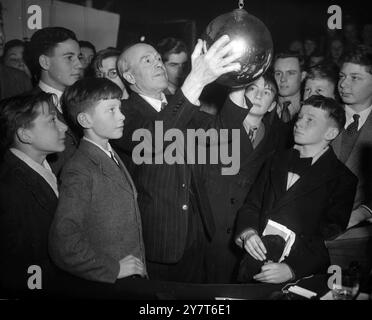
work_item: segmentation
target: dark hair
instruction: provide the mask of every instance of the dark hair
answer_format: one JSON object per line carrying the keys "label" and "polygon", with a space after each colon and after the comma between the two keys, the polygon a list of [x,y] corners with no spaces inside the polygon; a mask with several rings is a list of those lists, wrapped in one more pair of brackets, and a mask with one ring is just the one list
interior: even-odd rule
{"label": "dark hair", "polygon": [[79,40],[81,41],[78,41],[80,48],[85,47],[85,48],[89,48],[94,52],[92,53],[96,54],[96,50],[94,45],[91,42],[83,40]]}
{"label": "dark hair", "polygon": [[72,129],[81,136],[83,132],[81,127],[77,120],[78,114],[94,108],[100,100],[115,99],[121,99],[122,95],[122,90],[114,83],[108,79],[104,78],[94,78],[88,77],[77,81],[72,85],[66,88],[61,98],[61,106],[68,125]]}
{"label": "dark hair", "polygon": [[42,91],[42,92],[35,94],[23,94],[4,99],[0,101],[0,150],[2,153],[10,147],[11,147],[14,142],[14,138],[17,131],[21,127],[25,128],[30,127],[32,123],[37,117],[39,113],[37,109],[44,103],[47,103],[49,107],[54,109],[57,98],[54,94],[48,93]]}
{"label": "dark hair", "polygon": [[38,80],[40,77],[41,68],[39,64],[39,57],[42,55],[51,55],[56,46],[60,43],[70,39],[77,41],[76,36],[74,32],[68,29],[61,27],[46,27],[35,32],[32,36],[30,42],[26,44],[25,49],[24,59],[32,74],[36,76]]}
{"label": "dark hair", "polygon": [[310,68],[309,69],[307,73],[306,80],[309,79],[326,79],[331,82],[336,86],[338,81],[339,67],[334,63],[326,61],[321,62],[321,63],[314,66]]}
{"label": "dark hair", "polygon": [[107,48],[97,52],[93,60],[92,61],[88,71],[87,72],[87,76],[94,77],[96,77],[97,72],[99,72],[102,67],[102,61],[110,57],[119,57],[121,53],[120,52],[119,50],[111,48]]}
{"label": "dark hair", "polygon": [[5,57],[6,53],[11,49],[15,47],[25,47],[25,42],[21,41],[23,40],[16,39],[12,39],[14,40],[7,41],[4,46],[4,50],[3,57]]}
{"label": "dark hair", "polygon": [[163,62],[166,62],[171,54],[178,54],[182,52],[184,52],[188,55],[188,50],[186,45],[182,40],[171,37],[169,37],[161,40],[156,46],[157,51],[158,51],[162,58]]}
{"label": "dark hair", "polygon": [[339,103],[334,99],[326,97],[319,95],[313,95],[309,97],[309,98],[302,102],[302,105],[310,105],[315,108],[319,108],[326,111],[331,119],[335,122],[340,132],[344,127],[346,120],[345,112],[343,108],[340,103]]}
{"label": "dark hair", "polygon": [[345,57],[344,58],[343,63],[352,63],[360,65],[366,67],[366,71],[372,74],[372,56],[371,49],[367,46],[362,45],[358,45],[346,53]]}
{"label": "dark hair", "polygon": [[304,69],[304,61],[303,57],[299,54],[295,52],[291,51],[287,51],[285,52],[281,52],[275,55],[274,64],[278,59],[293,58],[298,59],[299,64],[300,68],[300,71],[303,71]]}
{"label": "dark hair", "polygon": [[270,88],[274,94],[274,99],[273,101],[277,102],[278,100],[278,95],[279,91],[277,83],[271,69],[267,70],[262,76],[266,85],[270,87]]}

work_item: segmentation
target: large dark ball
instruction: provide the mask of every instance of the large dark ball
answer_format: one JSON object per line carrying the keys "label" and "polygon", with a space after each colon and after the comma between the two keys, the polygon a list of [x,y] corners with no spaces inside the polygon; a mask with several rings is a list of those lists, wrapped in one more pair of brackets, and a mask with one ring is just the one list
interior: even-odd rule
{"label": "large dark ball", "polygon": [[241,70],[238,72],[230,72],[218,78],[217,82],[227,86],[236,88],[245,86],[260,77],[267,69],[271,62],[273,54],[273,45],[271,35],[269,31],[262,21],[252,15],[248,14],[244,9],[236,9],[236,10],[219,16],[209,23],[202,37],[207,43],[207,49],[218,39],[226,33],[234,44],[234,50],[241,51],[241,57],[235,61],[241,63]]}

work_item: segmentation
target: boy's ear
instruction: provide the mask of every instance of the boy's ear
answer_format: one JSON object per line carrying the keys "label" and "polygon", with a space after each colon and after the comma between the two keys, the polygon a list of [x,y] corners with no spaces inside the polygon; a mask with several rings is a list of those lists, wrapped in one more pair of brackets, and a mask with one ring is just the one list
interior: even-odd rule
{"label": "boy's ear", "polygon": [[16,134],[17,137],[20,142],[26,144],[31,144],[32,140],[32,138],[29,131],[25,128],[21,127],[17,129]]}
{"label": "boy's ear", "polygon": [[49,70],[50,66],[50,61],[48,56],[44,55],[40,55],[39,58],[39,63],[42,69],[47,70]]}
{"label": "boy's ear", "polygon": [[77,120],[80,125],[85,129],[87,129],[91,128],[92,124],[91,118],[90,117],[88,113],[82,112],[77,115]]}
{"label": "boy's ear", "polygon": [[268,110],[267,112],[270,112],[276,107],[277,103],[278,102],[274,101],[271,103],[271,105]]}
{"label": "boy's ear", "polygon": [[122,76],[128,83],[132,84],[132,85],[136,83],[134,76],[128,71],[127,71],[125,72],[124,72]]}
{"label": "boy's ear", "polygon": [[331,141],[335,139],[338,135],[339,133],[339,129],[335,127],[329,127],[327,131],[325,136],[326,140]]}

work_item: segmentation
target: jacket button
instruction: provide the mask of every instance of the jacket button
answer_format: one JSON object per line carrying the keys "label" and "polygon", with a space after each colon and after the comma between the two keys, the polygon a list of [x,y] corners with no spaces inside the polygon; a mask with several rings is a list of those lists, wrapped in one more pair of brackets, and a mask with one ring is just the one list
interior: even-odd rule
{"label": "jacket button", "polygon": [[233,204],[237,201],[236,200],[235,198],[231,198],[230,200],[231,204]]}
{"label": "jacket button", "polygon": [[189,205],[186,204],[182,205],[182,210],[186,211],[187,209],[188,211],[188,206]]}
{"label": "jacket button", "polygon": [[186,188],[184,187],[186,186],[183,182],[182,187],[182,188]]}
{"label": "jacket button", "polygon": [[227,228],[227,234],[229,234],[233,231],[232,230],[231,228]]}

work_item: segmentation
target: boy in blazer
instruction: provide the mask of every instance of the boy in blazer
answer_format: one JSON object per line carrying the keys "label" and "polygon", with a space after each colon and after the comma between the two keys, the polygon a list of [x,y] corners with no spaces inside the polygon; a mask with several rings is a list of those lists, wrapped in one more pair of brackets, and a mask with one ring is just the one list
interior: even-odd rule
{"label": "boy in blazer", "polygon": [[62,105],[69,122],[82,131],[83,135],[79,147],[62,172],[61,196],[50,232],[50,252],[53,259],[59,267],[79,277],[95,281],[114,283],[117,279],[135,275],[146,276],[144,247],[142,237],[141,220],[137,202],[137,192],[130,176],[123,163],[111,147],[107,140],[121,138],[125,118],[120,109],[122,92],[119,87],[109,80],[104,78],[87,78],[78,81],[70,87],[65,90],[62,100]]}
{"label": "boy in blazer", "polygon": [[28,282],[33,273],[28,273],[30,266],[38,266],[40,273],[38,287],[43,292],[50,288],[57,271],[48,254],[48,235],[57,204],[58,194],[57,181],[46,158],[51,153],[64,151],[65,145],[65,134],[67,127],[57,119],[53,94],[42,92],[36,95],[26,95],[11,97],[0,102],[0,142],[1,149],[0,174],[0,294],[1,298],[20,297],[40,290],[31,291]]}
{"label": "boy in blazer", "polygon": [[[340,105],[333,99],[320,96],[312,96],[304,102],[294,129],[295,148],[276,154],[264,167],[243,206],[238,212],[236,236],[236,243],[247,252],[254,260],[261,261],[261,268],[253,277],[255,281],[270,283],[280,283],[325,271],[329,264],[329,256],[323,240],[339,233],[346,228],[350,216],[357,183],[357,178],[338,160],[329,144],[339,133],[345,122],[345,114]],[[262,233],[265,229],[269,219],[291,230],[295,235],[295,239],[289,252],[280,261],[267,261],[267,256],[271,256],[264,244]]]}

